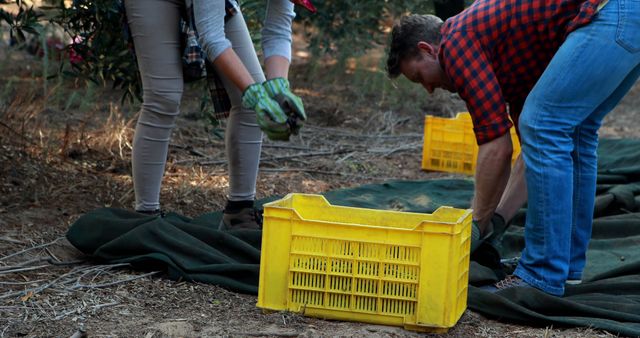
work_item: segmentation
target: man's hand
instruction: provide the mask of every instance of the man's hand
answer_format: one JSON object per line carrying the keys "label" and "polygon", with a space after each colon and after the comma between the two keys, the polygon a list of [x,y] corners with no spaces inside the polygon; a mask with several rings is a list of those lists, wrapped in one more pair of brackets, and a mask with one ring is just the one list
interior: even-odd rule
{"label": "man's hand", "polygon": [[478,221],[478,225],[482,231],[485,231],[488,224],[493,213],[496,209],[505,190],[510,175],[512,151],[511,137],[509,133],[506,134],[479,146],[476,169],[475,180],[475,191],[473,203],[473,218]]}
{"label": "man's hand", "polygon": [[486,240],[495,247],[498,247],[499,243],[507,229],[510,224],[506,222],[503,216],[497,213],[494,213],[491,219],[489,228],[491,232],[487,237]]}
{"label": "man's hand", "polygon": [[287,117],[280,104],[272,99],[268,94],[262,84],[254,83],[246,88],[242,97],[242,106],[247,109],[251,109],[256,112],[257,122],[263,132],[272,140],[277,140],[288,141],[291,133],[291,130],[287,122]]}
{"label": "man's hand", "polygon": [[270,97],[275,100],[286,113],[288,116],[288,123],[291,130],[292,134],[297,134],[302,125],[301,121],[307,120],[307,116],[301,98],[291,92],[288,80],[282,77],[278,77],[267,81],[262,84]]}
{"label": "man's hand", "polygon": [[477,221],[472,221],[471,246],[471,253],[478,249],[482,243],[487,242],[495,248],[499,247],[499,242],[509,225],[501,215],[494,213],[485,231],[483,231]]}

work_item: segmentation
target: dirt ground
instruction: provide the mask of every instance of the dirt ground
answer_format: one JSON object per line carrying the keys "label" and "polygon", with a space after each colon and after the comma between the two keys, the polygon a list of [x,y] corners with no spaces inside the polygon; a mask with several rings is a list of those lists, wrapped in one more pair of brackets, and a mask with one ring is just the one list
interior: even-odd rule
{"label": "dirt ground", "polygon": [[[119,93],[103,88],[87,88],[71,81],[43,80],[40,60],[21,53],[0,51],[0,75],[0,250],[0,337],[80,337],[83,333],[91,337],[160,337],[233,336],[297,337],[334,336],[412,337],[418,334],[393,327],[307,318],[293,313],[264,313],[255,306],[256,296],[234,293],[212,285],[171,281],[161,273],[138,272],[122,266],[101,266],[90,263],[63,238],[68,228],[82,213],[104,206],[132,208],[133,198],[130,165],[131,141],[137,108],[119,104]],[[384,80],[379,71],[364,72],[336,70],[328,63],[325,70],[311,70],[300,53],[291,74],[293,88],[304,100],[310,117],[301,134],[288,143],[265,141],[257,189],[259,198],[292,192],[315,193],[389,180],[410,180],[457,176],[420,170],[424,113],[441,115],[464,110],[464,105],[454,96],[442,93],[431,96],[418,90],[407,91],[403,99],[394,101],[361,90],[361,85]],[[200,92],[188,87],[177,128],[174,132],[161,197],[163,208],[193,217],[223,207],[227,183],[223,141],[205,128],[207,121],[197,115]],[[456,326],[441,337],[610,337],[609,333],[583,328],[541,328],[501,323],[467,310]],[[608,116],[602,129],[602,137],[640,137],[637,113],[640,102],[640,86],[636,86],[615,111]],[[365,59],[355,64],[368,64]]]}

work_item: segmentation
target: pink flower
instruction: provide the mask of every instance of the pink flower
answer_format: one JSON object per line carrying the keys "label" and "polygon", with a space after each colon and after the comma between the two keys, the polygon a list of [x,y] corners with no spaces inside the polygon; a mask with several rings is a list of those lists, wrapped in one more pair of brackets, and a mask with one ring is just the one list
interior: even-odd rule
{"label": "pink flower", "polygon": [[73,39],[69,49],[69,59],[70,63],[74,65],[77,64],[82,63],[84,60],[82,56],[76,52],[75,45],[82,43],[83,39],[81,36],[77,36],[73,38]]}
{"label": "pink flower", "polygon": [[315,13],[317,10],[313,5],[310,0],[291,0],[292,3],[302,6],[308,10],[313,13]]}

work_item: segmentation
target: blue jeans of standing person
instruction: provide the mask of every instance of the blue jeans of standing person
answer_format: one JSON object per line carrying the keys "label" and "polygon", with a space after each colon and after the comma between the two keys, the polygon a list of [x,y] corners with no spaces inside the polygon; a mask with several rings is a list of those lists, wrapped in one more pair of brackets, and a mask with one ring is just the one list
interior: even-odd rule
{"label": "blue jeans of standing person", "polygon": [[563,296],[566,279],[581,279],[586,260],[586,253],[591,234],[596,189],[598,130],[605,115],[615,107],[640,76],[640,0],[609,0],[591,23],[569,34],[526,100],[519,122],[523,154],[526,165],[526,179],[528,191],[528,206],[525,229],[525,247],[514,274],[530,285],[553,295]]}

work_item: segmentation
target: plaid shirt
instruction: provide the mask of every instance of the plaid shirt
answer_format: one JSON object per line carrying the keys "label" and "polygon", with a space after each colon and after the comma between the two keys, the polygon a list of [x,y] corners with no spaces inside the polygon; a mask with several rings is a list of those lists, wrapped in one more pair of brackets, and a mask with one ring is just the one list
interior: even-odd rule
{"label": "plaid shirt", "polygon": [[[190,6],[181,21],[181,30],[185,44],[182,55],[183,67],[183,77],[186,82],[194,81],[206,77],[207,82],[207,86],[209,90],[213,112],[211,117],[216,120],[220,120],[228,118],[231,106],[231,102],[226,89],[220,77],[215,70],[210,60],[208,60],[204,51],[198,43],[198,33],[195,25],[193,7]],[[225,0],[225,22],[239,12],[238,3],[234,0]]]}
{"label": "plaid shirt", "polygon": [[468,9],[446,21],[441,29],[442,37],[439,53],[439,59],[442,67],[465,102],[473,120],[476,139],[479,145],[490,141],[507,133],[512,124],[507,109],[507,103],[513,122],[517,120],[527,96],[569,33],[589,23],[594,17],[601,0],[477,0]]}

